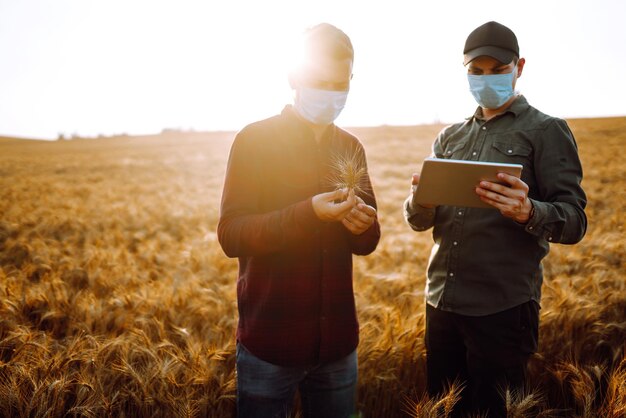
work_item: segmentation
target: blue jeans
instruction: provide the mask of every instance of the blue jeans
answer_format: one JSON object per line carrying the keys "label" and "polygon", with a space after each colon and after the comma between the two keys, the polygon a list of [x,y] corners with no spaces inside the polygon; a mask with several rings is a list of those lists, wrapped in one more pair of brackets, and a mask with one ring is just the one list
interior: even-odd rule
{"label": "blue jeans", "polygon": [[349,418],[355,415],[355,406],[357,375],[357,355],[356,350],[346,357],[331,363],[302,367],[284,367],[263,361],[249,352],[242,344],[238,343],[236,353],[237,379],[237,409],[239,418],[285,418],[291,413],[295,393],[299,388],[304,418],[325,417]]}

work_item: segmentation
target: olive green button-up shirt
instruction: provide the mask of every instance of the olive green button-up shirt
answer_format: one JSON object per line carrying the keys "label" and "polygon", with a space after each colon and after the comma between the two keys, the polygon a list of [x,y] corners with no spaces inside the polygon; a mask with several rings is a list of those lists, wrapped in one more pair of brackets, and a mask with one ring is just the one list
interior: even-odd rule
{"label": "olive green button-up shirt", "polygon": [[581,187],[582,169],[573,135],[565,121],[546,115],[529,105],[524,96],[519,96],[505,112],[487,121],[483,120],[481,109],[464,122],[446,127],[438,136],[433,145],[433,153],[437,158],[516,163],[523,164],[522,179],[529,187],[529,197],[535,209],[534,215],[527,224],[520,224],[504,216],[496,209],[439,206],[435,209],[427,209],[411,203],[411,196],[404,203],[406,221],[415,231],[424,231],[433,227],[433,246],[427,273],[426,302],[440,309],[470,316],[486,315],[502,311],[530,300],[540,301],[543,276],[541,262],[549,250],[549,243],[574,244],[581,240],[586,231],[587,220],[585,215],[586,195]]}

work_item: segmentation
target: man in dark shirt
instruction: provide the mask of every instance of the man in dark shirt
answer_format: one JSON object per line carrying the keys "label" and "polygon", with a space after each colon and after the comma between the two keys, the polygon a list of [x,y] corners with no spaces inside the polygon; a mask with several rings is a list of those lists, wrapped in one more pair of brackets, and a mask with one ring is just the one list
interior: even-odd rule
{"label": "man in dark shirt", "polygon": [[[364,150],[358,139],[333,124],[345,103],[352,75],[353,51],[350,39],[340,30],[330,24],[320,24],[307,30],[304,35],[302,62],[288,77],[295,92],[294,104],[286,106],[280,115],[248,125],[238,133],[232,146],[225,179],[218,230],[220,244],[228,257],[239,257],[239,275],[237,283],[239,322],[237,333],[237,407],[239,417],[272,417],[289,415],[295,392],[299,388],[304,417],[348,417],[355,412],[358,328],[352,284],[352,254],[367,255],[376,248],[380,235],[375,199],[368,174]],[[347,183],[351,188],[337,188],[332,179],[341,179],[342,165],[338,161],[351,162],[360,174],[356,184]]]}
{"label": "man in dark shirt", "polygon": [[[523,164],[521,179],[501,173],[498,178],[503,184],[480,182],[475,192],[494,209],[443,206],[425,207],[418,205],[410,195],[404,204],[406,221],[416,232],[433,228],[434,245],[429,264],[426,291],[426,333],[428,389],[431,395],[440,394],[448,383],[458,379],[467,384],[457,411],[489,412],[489,416],[505,417],[502,393],[505,387],[519,394],[525,387],[527,360],[537,349],[542,272],[541,261],[548,253],[550,243],[574,244],[582,239],[586,231],[586,196],[581,187],[582,171],[574,138],[565,121],[542,114],[513,89],[525,66],[525,59],[520,57],[516,36],[510,29],[496,22],[489,22],[474,30],[467,38],[464,51],[464,64],[467,68],[470,90],[479,104],[473,116],[464,122],[447,127],[438,136],[433,145],[433,157]],[[415,191],[419,183],[419,175],[413,174],[412,186]]]}

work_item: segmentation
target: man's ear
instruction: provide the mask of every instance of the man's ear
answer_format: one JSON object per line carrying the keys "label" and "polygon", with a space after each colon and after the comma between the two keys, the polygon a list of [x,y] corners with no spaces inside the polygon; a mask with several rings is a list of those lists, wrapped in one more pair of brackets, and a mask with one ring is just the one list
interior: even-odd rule
{"label": "man's ear", "polygon": [[290,71],[288,75],[288,81],[291,88],[295,90],[297,87],[297,76],[295,71]]}
{"label": "man's ear", "polygon": [[525,58],[521,58],[518,60],[517,67],[517,78],[519,78],[522,74],[525,63]]}

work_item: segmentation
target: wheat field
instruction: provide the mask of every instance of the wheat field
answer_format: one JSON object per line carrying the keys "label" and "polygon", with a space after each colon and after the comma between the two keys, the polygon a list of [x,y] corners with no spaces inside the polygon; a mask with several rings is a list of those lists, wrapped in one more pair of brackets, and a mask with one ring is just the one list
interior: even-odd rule
{"label": "wheat field", "polygon": [[[223,178],[233,132],[169,132],[154,136],[81,139],[50,142],[0,138],[0,417],[232,417],[235,412],[236,261],[225,257],[215,237]],[[626,180],[626,117],[568,120],[577,140],[585,173],[583,185],[588,195],[589,232],[577,246],[553,245],[545,264],[539,350],[530,364],[532,392],[507,400],[510,417],[626,417],[626,301],[624,219]],[[409,192],[411,173],[418,169],[441,125],[349,129],[363,141],[377,198],[383,238],[373,255],[355,258],[355,291],[360,325],[358,407],[365,417],[446,417],[446,407],[454,400],[454,390],[441,400],[425,397],[424,301],[423,294],[426,265],[432,240],[430,233],[414,233],[404,222],[400,205]]]}

